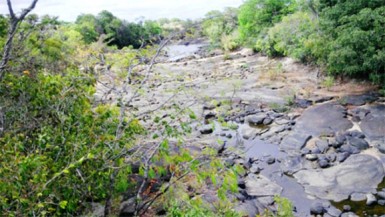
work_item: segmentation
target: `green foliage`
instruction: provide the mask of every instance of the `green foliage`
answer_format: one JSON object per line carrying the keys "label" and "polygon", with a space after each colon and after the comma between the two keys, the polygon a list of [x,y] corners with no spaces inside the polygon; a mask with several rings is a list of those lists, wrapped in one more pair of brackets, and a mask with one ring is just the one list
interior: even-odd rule
{"label": "green foliage", "polygon": [[[119,123],[118,119],[119,109],[112,106],[99,106],[93,109],[90,95],[94,93],[94,80],[86,75],[75,72],[71,72],[64,76],[60,75],[38,74],[35,78],[25,75],[20,77],[9,74],[0,85],[0,100],[5,109],[4,113],[7,121],[4,134],[0,139],[2,150],[0,157],[2,164],[0,171],[0,213],[10,216],[27,215],[38,213],[49,215],[63,215],[67,213],[78,213],[86,200],[101,200],[107,195],[107,186],[110,175],[113,170],[107,165],[115,161],[121,168],[118,177],[127,182],[126,178],[129,171],[125,169],[123,156],[116,158],[115,154],[129,148],[135,140],[135,135],[142,133],[143,129],[136,121],[128,122],[122,138],[116,144],[115,134]],[[126,188],[128,184],[118,180],[116,190],[120,192]],[[111,150],[110,144],[115,144],[115,148]]]}
{"label": "green foliage", "polygon": [[210,41],[212,47],[222,47],[224,50],[229,51],[236,49],[238,46],[238,35],[236,31],[238,25],[237,21],[237,17],[238,11],[236,8],[225,8],[224,12],[216,11],[212,11],[206,14],[202,26],[204,35],[208,37]]}
{"label": "green foliage", "polygon": [[240,8],[238,17],[239,25],[239,32],[241,40],[242,40],[248,44],[254,45],[255,41],[267,28],[280,21],[281,21],[282,17],[286,15],[294,12],[296,7],[296,1],[292,0],[247,0]]}
{"label": "green foliage", "polygon": [[256,49],[261,51],[269,56],[290,56],[296,59],[300,60],[304,62],[309,62],[311,59],[311,51],[305,45],[309,39],[312,34],[316,31],[317,25],[317,21],[310,14],[306,12],[299,11],[283,18],[281,22],[277,23],[271,28],[269,29],[266,37],[258,40],[256,45]]}

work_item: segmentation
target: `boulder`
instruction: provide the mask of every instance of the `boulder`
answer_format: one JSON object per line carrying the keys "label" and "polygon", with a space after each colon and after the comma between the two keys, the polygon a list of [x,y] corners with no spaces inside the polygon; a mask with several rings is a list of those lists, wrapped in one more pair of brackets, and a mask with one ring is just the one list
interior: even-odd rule
{"label": "boulder", "polygon": [[381,162],[374,157],[368,155],[360,154],[358,155],[354,155],[350,157],[341,164],[326,169],[318,170],[302,170],[294,174],[294,176],[301,185],[303,185],[307,193],[322,199],[337,201],[340,201],[348,199],[350,195],[357,192],[368,193],[374,191],[379,183],[381,183],[385,175],[384,168]]}

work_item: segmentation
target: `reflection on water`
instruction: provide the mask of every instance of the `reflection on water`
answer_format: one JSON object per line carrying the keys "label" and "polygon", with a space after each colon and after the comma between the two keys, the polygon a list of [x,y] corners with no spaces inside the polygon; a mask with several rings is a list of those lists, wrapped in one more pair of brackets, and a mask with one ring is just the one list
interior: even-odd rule
{"label": "reflection on water", "polygon": [[[333,205],[341,210],[343,210],[343,206],[345,205],[349,205],[351,207],[351,211],[355,213],[360,216],[371,216],[384,215],[385,213],[385,206],[380,206],[382,205],[376,204],[371,206],[367,206],[366,204],[366,200],[357,202],[346,200],[344,201],[338,202],[332,202]],[[377,190],[379,191],[385,188],[385,178],[382,183],[379,185]]]}

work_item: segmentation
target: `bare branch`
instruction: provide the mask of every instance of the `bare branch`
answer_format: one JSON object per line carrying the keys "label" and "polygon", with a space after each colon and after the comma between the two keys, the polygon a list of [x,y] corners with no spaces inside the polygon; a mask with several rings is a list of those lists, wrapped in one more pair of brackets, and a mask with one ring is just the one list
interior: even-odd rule
{"label": "bare branch", "polygon": [[17,19],[16,15],[14,13],[11,1],[9,0],[7,0],[7,3],[9,11],[11,18],[11,20],[16,19]]}

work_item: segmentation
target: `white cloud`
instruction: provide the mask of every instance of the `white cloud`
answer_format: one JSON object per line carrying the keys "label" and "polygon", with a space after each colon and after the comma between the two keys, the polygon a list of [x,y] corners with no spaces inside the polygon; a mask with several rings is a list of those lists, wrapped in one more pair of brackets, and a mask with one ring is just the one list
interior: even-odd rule
{"label": "white cloud", "polygon": [[[63,20],[70,21],[74,21],[79,14],[84,13],[89,13],[96,14],[102,10],[108,10],[118,17],[124,19],[132,21],[141,16],[150,19],[155,19],[164,17],[171,18],[175,17],[184,19],[193,18],[191,19],[202,17],[210,10],[220,10],[226,7],[238,7],[244,0],[39,0],[37,6],[33,12],[41,15],[46,14],[58,16]],[[28,6],[31,0],[12,0],[16,12],[21,10],[20,9]],[[0,13],[4,14],[8,12],[5,0],[1,0],[0,5]]]}

